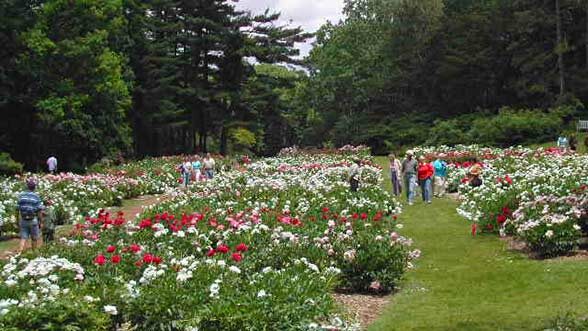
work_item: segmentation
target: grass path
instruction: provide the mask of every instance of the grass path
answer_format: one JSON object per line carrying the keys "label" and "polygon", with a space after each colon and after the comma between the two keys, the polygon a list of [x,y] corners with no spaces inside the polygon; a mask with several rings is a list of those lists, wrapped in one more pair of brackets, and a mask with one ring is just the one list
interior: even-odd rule
{"label": "grass path", "polygon": [[[425,205],[420,202],[412,206],[406,206],[402,216],[404,227],[403,234],[414,239],[414,246],[422,250],[422,255],[416,264],[416,269],[407,273],[399,293],[395,295],[381,317],[370,327],[369,331],[413,330],[541,330],[547,321],[566,312],[572,312],[585,317],[588,313],[588,261],[553,260],[547,261],[530,260],[525,255],[508,251],[504,242],[493,236],[471,237],[469,224],[455,213],[457,202],[447,199],[436,199],[432,205]],[[383,165],[387,162],[379,157],[378,162]],[[386,187],[391,188],[387,180]]]}

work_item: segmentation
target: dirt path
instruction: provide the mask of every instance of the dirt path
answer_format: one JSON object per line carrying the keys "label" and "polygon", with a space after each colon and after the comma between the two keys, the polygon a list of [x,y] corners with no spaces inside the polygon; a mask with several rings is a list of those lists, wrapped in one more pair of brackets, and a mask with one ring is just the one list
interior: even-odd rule
{"label": "dirt path", "polygon": [[[141,213],[144,207],[165,200],[167,196],[161,195],[149,195],[147,196],[142,196],[132,199],[124,200],[122,206],[118,207],[113,207],[107,208],[111,213],[115,213],[121,211],[124,213],[125,217],[128,221],[134,220],[137,214]],[[19,243],[19,238],[9,238],[0,240],[0,260],[8,259],[17,252]],[[67,233],[71,226],[69,225],[57,227],[56,234],[57,238]],[[30,248],[30,241],[26,246]]]}

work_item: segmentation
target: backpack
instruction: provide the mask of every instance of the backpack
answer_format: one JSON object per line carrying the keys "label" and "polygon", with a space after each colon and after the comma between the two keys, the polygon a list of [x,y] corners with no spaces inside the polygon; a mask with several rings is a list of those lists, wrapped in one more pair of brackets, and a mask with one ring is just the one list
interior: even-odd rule
{"label": "backpack", "polygon": [[35,212],[28,208],[21,208],[20,211],[22,219],[26,221],[32,221],[37,216]]}
{"label": "backpack", "polygon": [[434,164],[435,172],[444,172],[447,167],[445,163],[443,162],[435,161]]}
{"label": "backpack", "polygon": [[29,221],[30,221],[34,220],[37,216],[38,209],[34,206],[36,205],[31,205],[30,202],[23,201],[24,197],[25,196],[20,196],[22,197],[19,197],[18,209],[20,213],[22,220]]}

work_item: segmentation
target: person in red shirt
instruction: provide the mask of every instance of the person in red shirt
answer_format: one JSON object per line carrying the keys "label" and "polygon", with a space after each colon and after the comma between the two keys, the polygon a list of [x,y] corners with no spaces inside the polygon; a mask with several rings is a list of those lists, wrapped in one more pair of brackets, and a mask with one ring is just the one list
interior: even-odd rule
{"label": "person in red shirt", "polygon": [[419,159],[418,171],[417,172],[419,183],[421,190],[423,201],[429,204],[432,202],[432,179],[434,175],[434,168],[431,164],[426,162],[425,158],[422,155]]}

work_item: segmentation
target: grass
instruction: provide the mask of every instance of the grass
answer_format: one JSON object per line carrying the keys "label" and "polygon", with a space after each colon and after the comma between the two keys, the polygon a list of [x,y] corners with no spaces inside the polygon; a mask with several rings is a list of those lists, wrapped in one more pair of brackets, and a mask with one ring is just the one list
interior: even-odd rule
{"label": "grass", "polygon": [[[494,236],[471,236],[469,224],[455,213],[457,202],[447,199],[436,199],[431,206],[420,203],[406,207],[402,216],[404,226],[403,234],[414,239],[414,246],[422,250],[422,255],[416,264],[416,269],[407,273],[400,289],[382,315],[368,330],[372,331],[415,330],[541,330],[549,320],[568,312],[584,316],[588,313],[588,289],[587,285],[588,263],[584,261],[567,261],[557,260],[545,261],[531,260],[525,255],[508,251],[504,242]],[[378,163],[385,165],[385,159],[377,158]],[[391,185],[386,181],[388,190]]]}
{"label": "grass", "polygon": [[18,244],[16,241],[12,241],[3,238],[2,242],[1,240],[0,243],[0,252],[6,251],[8,250],[12,251],[18,248]]}

